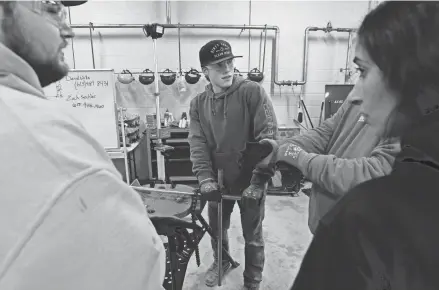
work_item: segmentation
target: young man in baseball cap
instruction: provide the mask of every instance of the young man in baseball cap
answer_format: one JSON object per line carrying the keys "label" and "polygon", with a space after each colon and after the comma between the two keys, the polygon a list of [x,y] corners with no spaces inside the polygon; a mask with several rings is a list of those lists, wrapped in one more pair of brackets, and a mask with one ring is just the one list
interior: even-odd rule
{"label": "young man in baseball cap", "polygon": [[[217,169],[224,169],[224,184],[231,194],[241,195],[242,199],[238,202],[241,212],[241,220],[245,242],[245,254],[244,289],[259,289],[264,265],[264,245],[262,227],[264,216],[266,185],[274,172],[270,170],[254,169],[251,180],[242,192],[238,192],[233,185],[237,178],[242,172],[240,161],[247,142],[257,142],[265,138],[275,139],[277,131],[277,122],[271,101],[263,88],[259,84],[241,77],[234,75],[234,60],[237,56],[233,54],[230,44],[223,40],[213,40],[204,45],[200,50],[199,55],[201,66],[206,79],[210,81],[204,92],[195,97],[190,103],[190,131],[189,136],[191,159],[193,166],[193,172],[197,176],[202,194],[218,190]],[[223,266],[223,274],[231,267],[230,263],[224,259],[223,264],[218,266],[216,244],[212,239],[212,245],[214,256],[214,263],[209,269],[206,276],[206,285],[213,286],[218,283],[218,267]],[[234,205],[234,201],[223,200],[223,234],[225,249],[228,250],[227,230],[230,225],[230,218]],[[208,206],[209,223],[214,233],[218,234],[217,221],[217,203],[210,202]]]}

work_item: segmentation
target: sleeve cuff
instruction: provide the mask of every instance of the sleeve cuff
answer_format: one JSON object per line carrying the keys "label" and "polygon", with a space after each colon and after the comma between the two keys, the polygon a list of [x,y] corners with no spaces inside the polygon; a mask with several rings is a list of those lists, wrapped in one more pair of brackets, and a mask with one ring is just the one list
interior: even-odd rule
{"label": "sleeve cuff", "polygon": [[297,165],[294,165],[306,176],[307,176],[308,168],[311,161],[317,154],[313,153],[308,153],[302,150],[299,154],[296,160]]}
{"label": "sleeve cuff", "polygon": [[198,181],[199,183],[203,181],[203,180],[210,179],[216,180],[216,178],[211,172],[207,171],[203,172],[200,172],[197,176]]}
{"label": "sleeve cuff", "polygon": [[267,175],[263,174],[261,174],[253,173],[250,183],[251,184],[259,185],[263,185],[268,182],[268,181],[271,177]]}

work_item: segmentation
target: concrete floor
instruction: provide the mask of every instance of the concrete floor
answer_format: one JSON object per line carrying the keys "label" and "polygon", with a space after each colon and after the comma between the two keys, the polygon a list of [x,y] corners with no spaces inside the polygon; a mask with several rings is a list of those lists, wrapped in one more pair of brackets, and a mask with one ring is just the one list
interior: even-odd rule
{"label": "concrete floor", "polygon": [[[266,216],[264,222],[265,249],[266,259],[261,290],[286,290],[291,287],[305,253],[312,238],[307,223],[309,198],[301,192],[298,197],[284,196],[268,196],[266,202]],[[231,256],[241,264],[238,268],[231,270],[224,279],[221,287],[207,287],[204,283],[205,272],[213,261],[212,253],[208,234],[205,235],[199,245],[201,265],[197,267],[194,253],[189,263],[183,289],[188,290],[220,289],[225,290],[240,290],[243,284],[244,242],[241,231],[241,226],[238,207],[236,206],[232,215],[231,226],[229,233]],[[207,206],[203,215],[207,219]]]}

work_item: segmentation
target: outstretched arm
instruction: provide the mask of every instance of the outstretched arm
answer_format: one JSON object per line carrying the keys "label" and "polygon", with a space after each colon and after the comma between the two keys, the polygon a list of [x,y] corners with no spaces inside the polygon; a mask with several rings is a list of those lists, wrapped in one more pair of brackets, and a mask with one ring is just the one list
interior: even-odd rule
{"label": "outstretched arm", "polygon": [[278,145],[282,145],[286,143],[293,143],[303,148],[306,152],[320,154],[325,154],[328,144],[335,130],[339,124],[343,116],[347,111],[350,105],[351,105],[349,101],[345,101],[335,114],[330,118],[326,119],[319,127],[312,129],[306,131],[300,134],[287,139],[278,141]]}
{"label": "outstretched arm", "polygon": [[392,171],[392,167],[397,154],[400,152],[401,148],[399,138],[393,138],[382,141],[371,153],[369,157],[349,158],[338,158],[333,155],[328,155],[309,153],[293,145],[286,144],[280,147],[277,157],[277,161],[285,162],[296,167],[312,182],[334,194],[343,195],[355,186],[368,180],[388,175]]}

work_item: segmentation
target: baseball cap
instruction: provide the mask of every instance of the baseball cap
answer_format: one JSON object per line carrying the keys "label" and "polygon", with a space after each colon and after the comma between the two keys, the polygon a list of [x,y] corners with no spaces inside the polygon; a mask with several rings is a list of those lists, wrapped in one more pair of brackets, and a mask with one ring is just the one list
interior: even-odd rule
{"label": "baseball cap", "polygon": [[83,1],[78,0],[75,0],[71,1],[59,1],[66,7],[70,7],[77,6],[83,4],[87,2],[87,0]]}
{"label": "baseball cap", "polygon": [[199,52],[199,56],[200,62],[202,67],[211,64],[215,64],[232,58],[243,57],[241,56],[234,56],[230,45],[227,41],[221,40],[211,40],[201,48]]}

